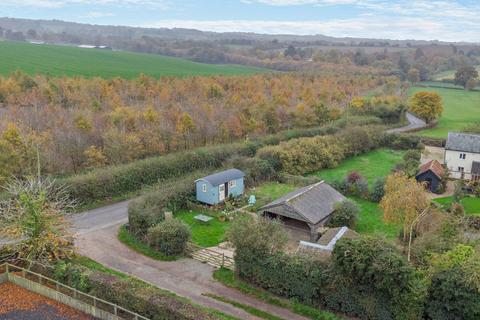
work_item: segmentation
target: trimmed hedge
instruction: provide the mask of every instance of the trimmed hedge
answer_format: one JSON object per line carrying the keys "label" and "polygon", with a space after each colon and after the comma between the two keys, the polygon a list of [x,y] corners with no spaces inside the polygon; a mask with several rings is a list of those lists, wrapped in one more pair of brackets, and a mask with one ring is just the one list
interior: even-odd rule
{"label": "trimmed hedge", "polygon": [[169,210],[176,211],[177,209],[186,207],[189,201],[194,201],[195,197],[195,191],[193,182],[195,178],[201,176],[199,172],[185,176],[181,179],[172,181],[161,186],[155,190],[144,195],[130,202],[128,207],[129,231],[139,239],[144,238],[148,229],[163,221],[165,217],[164,214],[165,210]]}
{"label": "trimmed hedge", "polygon": [[70,187],[70,195],[77,201],[82,204],[89,203],[98,200],[106,199],[117,196],[140,189],[147,185],[151,185],[163,180],[182,176],[187,172],[209,168],[217,168],[222,166],[227,159],[234,155],[246,150],[246,145],[242,143],[222,145],[197,149],[193,151],[180,152],[164,156],[151,158],[134,162],[127,164],[96,169],[84,174],[70,177],[58,181]]}
{"label": "trimmed hedge", "polygon": [[189,226],[182,221],[177,219],[170,219],[162,222],[150,228],[147,235],[148,241],[151,247],[167,256],[174,256],[183,254],[186,250],[187,244],[191,237],[191,231]]}

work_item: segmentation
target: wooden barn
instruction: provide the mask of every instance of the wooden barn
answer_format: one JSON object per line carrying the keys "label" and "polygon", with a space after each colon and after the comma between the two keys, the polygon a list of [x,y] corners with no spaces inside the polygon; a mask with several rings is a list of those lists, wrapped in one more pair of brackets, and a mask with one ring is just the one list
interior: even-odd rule
{"label": "wooden barn", "polygon": [[259,212],[263,215],[275,218],[279,218],[287,224],[292,224],[310,231],[310,240],[316,242],[319,234],[318,229],[326,224],[334,211],[334,207],[336,203],[346,200],[346,198],[332,187],[323,181],[306,187],[299,189],[288,194],[260,208]]}
{"label": "wooden barn", "polygon": [[431,160],[421,166],[416,178],[416,181],[426,183],[426,188],[430,191],[437,194],[440,189],[445,172],[445,170],[441,164],[436,160]]}

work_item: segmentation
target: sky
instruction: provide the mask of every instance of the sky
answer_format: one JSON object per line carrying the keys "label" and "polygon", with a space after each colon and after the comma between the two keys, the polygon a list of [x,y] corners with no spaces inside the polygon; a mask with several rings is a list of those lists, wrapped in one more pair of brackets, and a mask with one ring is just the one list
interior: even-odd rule
{"label": "sky", "polygon": [[209,31],[227,32],[234,31],[276,34],[321,34],[329,36],[392,39],[408,39],[480,42],[480,0],[22,0],[0,0],[0,16],[36,19],[56,19],[84,23],[110,25],[121,25],[145,27],[191,28]]}

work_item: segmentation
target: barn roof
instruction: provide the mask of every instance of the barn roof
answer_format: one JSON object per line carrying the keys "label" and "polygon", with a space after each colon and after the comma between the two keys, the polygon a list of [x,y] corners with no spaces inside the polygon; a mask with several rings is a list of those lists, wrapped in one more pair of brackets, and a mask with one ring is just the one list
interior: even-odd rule
{"label": "barn roof", "polygon": [[449,132],[445,148],[447,150],[459,151],[475,153],[480,153],[480,135],[475,134],[461,133]]}
{"label": "barn roof", "polygon": [[197,180],[195,181],[203,180],[208,182],[213,186],[217,186],[228,182],[229,181],[239,179],[244,177],[245,173],[240,170],[236,169],[233,168],[204,177]]}
{"label": "barn roof", "polygon": [[346,198],[324,181],[296,190],[260,208],[260,211],[265,211],[292,218],[298,220],[306,222],[310,224],[316,224],[330,216],[334,209],[334,205],[338,202],[344,201]]}
{"label": "barn roof", "polygon": [[419,171],[417,175],[418,176],[430,170],[432,173],[440,179],[443,177],[445,172],[443,166],[436,160],[432,160],[422,165],[421,166]]}

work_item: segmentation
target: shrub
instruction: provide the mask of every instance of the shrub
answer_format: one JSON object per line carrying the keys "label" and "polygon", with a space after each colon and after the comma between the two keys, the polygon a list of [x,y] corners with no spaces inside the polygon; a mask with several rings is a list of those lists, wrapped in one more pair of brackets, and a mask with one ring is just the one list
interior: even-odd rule
{"label": "shrub", "polygon": [[390,148],[403,150],[410,149],[418,149],[421,145],[421,141],[420,137],[412,135],[397,133],[384,134],[383,145]]}
{"label": "shrub", "polygon": [[148,229],[153,226],[164,220],[164,214],[165,210],[177,210],[186,207],[188,202],[194,199],[194,187],[193,182],[196,177],[201,176],[199,172],[187,176],[182,179],[173,181],[165,184],[139,198],[132,201],[129,205],[128,212],[130,232],[140,239],[146,235]]}
{"label": "shrub", "polygon": [[480,292],[474,287],[468,284],[465,280],[467,276],[463,270],[457,267],[440,272],[432,277],[432,283],[428,291],[428,295],[425,308],[425,314],[427,319],[443,320],[464,319],[480,319]]}
{"label": "shrub", "polygon": [[184,253],[188,242],[191,237],[191,231],[188,225],[186,225],[183,221],[176,219],[169,220],[166,220],[150,228],[147,236],[150,246],[167,256],[171,256],[180,255]]}
{"label": "shrub", "polygon": [[372,190],[370,195],[370,199],[375,202],[380,202],[383,197],[385,193],[384,187],[385,185],[385,178],[379,178],[377,179],[376,179],[373,185]]}
{"label": "shrub", "polygon": [[388,301],[387,307],[391,310],[400,301],[404,302],[401,297],[410,293],[414,272],[405,260],[394,248],[390,246],[381,239],[367,238],[362,237],[357,239],[342,239],[337,242],[332,254],[332,266],[338,276],[349,280],[352,286],[353,286],[368,296],[374,297],[383,301]]}
{"label": "shrub", "polygon": [[356,172],[351,172],[346,176],[344,184],[343,190],[345,194],[357,196],[363,198],[367,198],[369,190],[368,189],[368,183],[366,179],[358,173]]}
{"label": "shrub", "polygon": [[330,219],[328,223],[328,227],[341,227],[346,226],[350,228],[354,228],[356,224],[358,217],[359,209],[357,204],[350,200],[346,200],[341,202],[336,203],[334,209],[335,210]]}

